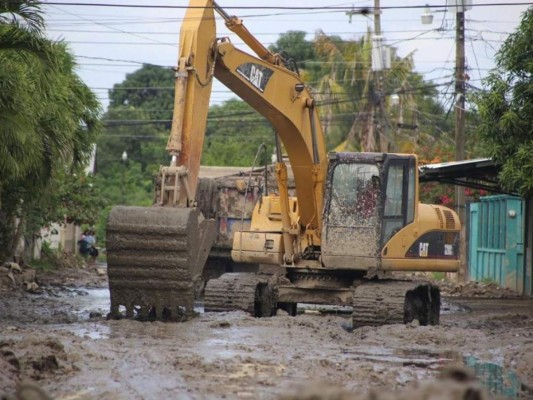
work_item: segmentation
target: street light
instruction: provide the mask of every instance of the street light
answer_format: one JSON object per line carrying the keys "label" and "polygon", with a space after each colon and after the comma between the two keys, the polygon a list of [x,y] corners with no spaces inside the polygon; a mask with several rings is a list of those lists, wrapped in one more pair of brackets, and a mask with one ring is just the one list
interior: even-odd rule
{"label": "street light", "polygon": [[123,164],[122,171],[121,190],[121,204],[125,205],[125,182],[126,168],[126,164],[128,157],[126,150],[124,150],[121,157],[122,159]]}
{"label": "street light", "polygon": [[422,24],[428,25],[432,24],[434,15],[432,14],[428,4],[426,4],[426,7],[424,12],[421,16],[421,20]]}

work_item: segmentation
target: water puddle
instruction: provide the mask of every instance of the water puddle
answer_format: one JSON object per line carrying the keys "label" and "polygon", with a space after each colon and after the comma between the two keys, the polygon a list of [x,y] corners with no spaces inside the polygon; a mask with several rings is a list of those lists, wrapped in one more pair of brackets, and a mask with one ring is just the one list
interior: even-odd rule
{"label": "water puddle", "polygon": [[110,299],[109,290],[106,288],[91,289],[83,289],[84,294],[68,299],[67,302],[71,304],[74,310],[73,311],[82,319],[89,318],[91,313],[97,313],[104,316],[109,312],[110,306]]}
{"label": "water puddle", "polygon": [[65,326],[65,329],[73,333],[77,336],[88,339],[96,340],[109,339],[112,335],[112,331],[110,327],[105,325],[99,324],[84,325],[74,324],[75,325]]}
{"label": "water puddle", "polygon": [[450,351],[446,352],[432,352],[423,350],[411,349],[394,349],[379,347],[369,347],[362,351],[355,351],[345,350],[343,354],[349,354],[351,358],[389,364],[396,364],[400,366],[412,366],[432,370],[438,370],[448,364],[460,362],[461,357],[459,353]]}
{"label": "water puddle", "polygon": [[453,314],[468,313],[472,311],[468,306],[441,298],[441,315],[446,314]]}

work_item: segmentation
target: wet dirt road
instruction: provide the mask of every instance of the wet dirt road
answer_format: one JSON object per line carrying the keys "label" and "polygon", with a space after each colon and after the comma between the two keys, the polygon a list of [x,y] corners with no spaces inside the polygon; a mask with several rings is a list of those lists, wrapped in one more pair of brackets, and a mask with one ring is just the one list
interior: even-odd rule
{"label": "wet dirt road", "polygon": [[533,398],[533,391],[529,392],[524,384],[533,385],[533,301],[520,299],[452,299],[449,303],[466,307],[452,307],[454,313],[443,315],[440,327],[393,325],[376,328],[364,327],[351,331],[349,318],[342,315],[303,314],[293,317],[283,315],[262,319],[255,319],[241,312],[221,313],[201,313],[197,318],[184,323],[140,322],[127,320],[107,321],[102,317],[108,311],[109,301],[105,281],[100,280],[88,288],[55,286],[41,295],[0,293],[0,393],[13,393],[19,380],[29,377],[56,399],[207,399],[232,398],[249,399],[302,398],[309,389],[327,399],[329,387],[343,392],[348,399],[378,389],[388,392],[410,388],[412,395],[403,398],[427,398],[413,392],[423,382],[434,380],[442,369],[449,365],[468,365],[480,375],[483,384],[503,398],[516,398],[522,386],[522,398]]}

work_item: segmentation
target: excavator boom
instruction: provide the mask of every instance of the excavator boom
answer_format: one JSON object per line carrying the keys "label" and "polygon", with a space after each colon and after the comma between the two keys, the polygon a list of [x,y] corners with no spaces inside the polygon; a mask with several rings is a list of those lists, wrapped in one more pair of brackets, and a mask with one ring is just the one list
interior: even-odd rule
{"label": "excavator boom", "polygon": [[215,45],[215,21],[212,7],[206,7],[205,0],[192,0],[186,14],[180,32],[179,54],[175,76],[175,97],[171,131],[167,145],[167,151],[171,156],[176,158],[173,162],[186,168],[188,176],[188,186],[193,200],[196,191],[208,111],[215,63],[213,50]]}

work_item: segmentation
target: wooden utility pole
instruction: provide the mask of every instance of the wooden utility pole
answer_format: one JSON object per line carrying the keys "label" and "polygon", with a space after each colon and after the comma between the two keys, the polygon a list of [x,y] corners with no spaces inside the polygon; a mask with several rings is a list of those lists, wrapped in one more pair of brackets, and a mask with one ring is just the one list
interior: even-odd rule
{"label": "wooden utility pole", "polygon": [[[463,1],[459,0],[461,4],[457,4],[456,22],[456,62],[455,85],[455,123],[456,161],[460,161],[465,159],[465,41],[464,32],[465,30]],[[464,188],[460,186],[456,186],[455,192],[456,198],[456,210],[463,224],[465,221],[465,207]]]}
{"label": "wooden utility pole", "polygon": [[[383,47],[381,35],[381,13],[380,0],[374,0],[374,31],[372,41],[372,61],[371,72],[373,79],[373,91],[369,94],[370,98],[369,106],[367,110],[369,113],[364,120],[363,135],[364,139],[362,147],[364,151],[377,152],[381,151],[388,152],[389,143],[384,133],[385,124],[384,119],[385,112],[384,111],[382,85],[382,72],[388,62],[384,62]],[[351,24],[353,14],[363,14],[362,10],[357,11],[353,9],[347,13]]]}
{"label": "wooden utility pole", "polygon": [[[465,18],[464,0],[457,0],[456,19],[456,63],[455,86],[455,125],[456,161],[460,161],[465,159],[465,39],[464,35],[465,29]],[[466,280],[467,275],[466,238],[466,215],[464,191],[464,187],[456,185],[455,190],[456,210],[461,222],[460,243],[461,265],[458,278],[462,281]]]}
{"label": "wooden utility pole", "polygon": [[381,25],[380,16],[381,12],[380,5],[380,0],[374,0],[374,30],[376,35],[379,36],[381,35]]}
{"label": "wooden utility pole", "polygon": [[[375,124],[375,148],[370,151],[387,151],[388,143],[384,140],[383,130],[384,126],[382,108],[382,70],[379,68],[374,71],[374,85],[375,91],[373,100],[372,117],[373,117],[371,122]],[[374,0],[374,34],[377,38],[381,36],[381,15],[380,0]],[[378,42],[374,41],[373,40],[373,46]],[[373,55],[377,53],[374,51]]]}

